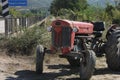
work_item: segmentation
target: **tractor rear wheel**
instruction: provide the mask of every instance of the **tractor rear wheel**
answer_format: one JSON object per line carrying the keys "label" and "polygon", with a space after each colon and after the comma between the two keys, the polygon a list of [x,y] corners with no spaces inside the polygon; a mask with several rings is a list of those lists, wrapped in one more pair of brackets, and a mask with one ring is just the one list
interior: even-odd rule
{"label": "tractor rear wheel", "polygon": [[44,52],[44,47],[42,45],[38,45],[36,49],[36,73],[41,74],[43,73],[43,63],[45,51]]}
{"label": "tractor rear wheel", "polygon": [[106,61],[108,65],[109,68],[116,71],[120,71],[120,30],[116,30],[118,29],[114,30],[111,34],[107,36],[108,41],[107,41],[105,50],[106,56]]}
{"label": "tractor rear wheel", "polygon": [[83,80],[89,80],[93,74],[94,72],[96,59],[95,53],[91,50],[87,51],[89,52],[86,52],[82,60],[80,67],[80,79]]}

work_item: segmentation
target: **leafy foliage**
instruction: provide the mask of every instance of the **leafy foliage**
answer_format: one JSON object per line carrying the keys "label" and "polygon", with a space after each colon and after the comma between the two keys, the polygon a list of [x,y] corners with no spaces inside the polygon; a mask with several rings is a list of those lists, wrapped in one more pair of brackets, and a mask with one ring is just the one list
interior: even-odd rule
{"label": "leafy foliage", "polygon": [[53,0],[52,4],[51,5],[50,10],[52,14],[57,15],[58,11],[62,9],[69,9],[73,11],[77,11],[82,10],[87,8],[88,4],[87,5],[87,0],[68,0],[70,1],[66,0]]}
{"label": "leafy foliage", "polygon": [[42,27],[38,26],[37,27],[26,30],[25,30],[23,34],[18,36],[19,37],[13,37],[7,40],[7,44],[6,42],[5,46],[7,49],[10,55],[11,52],[11,54],[15,54],[30,55],[32,53],[35,53],[33,52],[34,50],[34,49],[36,46],[37,45],[40,43],[45,43],[46,40],[42,39],[45,37],[44,32],[46,31],[45,28],[44,28],[41,26]]}
{"label": "leafy foliage", "polygon": [[10,8],[10,15],[12,15],[14,17],[21,17],[22,15],[20,14],[22,13],[18,11],[14,8]]}
{"label": "leafy foliage", "polygon": [[2,6],[0,6],[0,15],[2,15]]}
{"label": "leafy foliage", "polygon": [[112,10],[116,9],[111,5],[108,4],[106,8],[106,12],[108,15],[109,16],[113,16]]}

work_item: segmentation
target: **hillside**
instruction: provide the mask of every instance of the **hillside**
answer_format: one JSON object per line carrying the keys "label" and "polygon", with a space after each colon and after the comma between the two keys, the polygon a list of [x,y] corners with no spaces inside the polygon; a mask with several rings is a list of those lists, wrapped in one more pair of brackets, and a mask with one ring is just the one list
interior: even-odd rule
{"label": "hillside", "polygon": [[[53,0],[28,0],[28,8],[35,8],[46,7],[50,7],[51,3]],[[90,5],[97,6],[105,7],[106,3],[110,3],[110,4],[114,5],[114,0],[87,0]]]}
{"label": "hillside", "polygon": [[50,7],[50,5],[53,0],[28,0],[28,7],[31,8],[35,8],[46,7]]}
{"label": "hillside", "polygon": [[[28,4],[27,8],[34,8],[46,7],[50,7],[51,3],[53,0],[28,0]],[[110,3],[110,4],[114,5],[114,0],[87,0],[90,5],[97,6],[105,7],[106,3]],[[20,7],[22,8],[26,8],[27,7]],[[1,1],[0,4],[1,6]]]}
{"label": "hillside", "polygon": [[114,5],[114,0],[88,0],[88,3],[91,5],[96,6],[105,7],[107,3],[112,4],[110,5]]}

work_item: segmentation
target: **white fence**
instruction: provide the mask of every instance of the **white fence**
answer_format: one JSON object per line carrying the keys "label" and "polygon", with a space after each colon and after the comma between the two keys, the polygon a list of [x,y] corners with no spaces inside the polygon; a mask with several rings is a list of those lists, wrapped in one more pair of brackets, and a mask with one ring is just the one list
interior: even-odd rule
{"label": "white fence", "polygon": [[11,18],[3,19],[5,18],[0,18],[0,34],[4,34],[7,35],[15,33],[22,30],[23,29],[28,27],[44,19],[46,17],[35,16],[33,17],[29,17],[15,18]]}
{"label": "white fence", "polygon": [[0,19],[0,34],[4,34],[5,32],[5,20],[4,19]]}

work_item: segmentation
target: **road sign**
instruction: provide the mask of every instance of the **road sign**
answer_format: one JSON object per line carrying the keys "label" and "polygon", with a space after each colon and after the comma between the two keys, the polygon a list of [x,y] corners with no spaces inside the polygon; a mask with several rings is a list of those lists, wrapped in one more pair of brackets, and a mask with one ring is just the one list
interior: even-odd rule
{"label": "road sign", "polygon": [[27,6],[27,0],[8,0],[9,7],[10,6]]}

